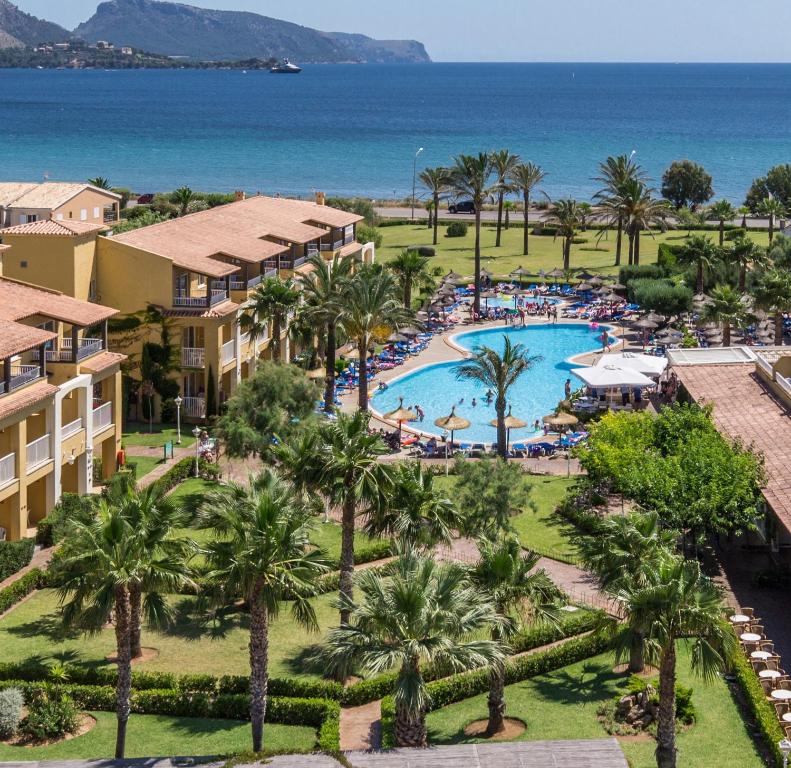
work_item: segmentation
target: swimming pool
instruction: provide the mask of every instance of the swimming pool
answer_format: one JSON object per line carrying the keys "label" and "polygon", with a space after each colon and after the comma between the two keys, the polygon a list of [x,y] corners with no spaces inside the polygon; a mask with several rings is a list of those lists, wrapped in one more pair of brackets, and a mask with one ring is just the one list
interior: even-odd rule
{"label": "swimming pool", "polygon": [[[515,309],[514,297],[504,294],[500,294],[497,298],[481,299],[481,306],[485,308],[487,306],[491,308],[502,307],[509,309]],[[519,296],[518,298],[523,304],[532,303],[537,303],[541,304],[546,303],[553,305],[561,303],[560,299],[548,297],[543,297],[535,298],[531,296]],[[473,300],[471,296],[469,297],[461,297],[462,301],[471,304]]]}
{"label": "swimming pool", "polygon": [[[513,407],[513,415],[529,423],[527,428],[511,431],[511,443],[537,436],[532,424],[554,410],[564,395],[564,385],[571,368],[580,366],[566,362],[569,357],[600,348],[601,327],[594,329],[582,324],[560,323],[556,324],[536,324],[518,328],[501,327],[458,334],[454,338],[457,344],[471,350],[480,345],[490,346],[502,353],[506,333],[512,342],[525,344],[531,355],[541,355],[542,359],[517,381],[510,391],[509,405]],[[439,436],[442,431],[434,425],[434,420],[449,413],[452,406],[456,404],[456,413],[471,421],[471,427],[455,435],[456,441],[492,443],[496,438],[496,429],[488,423],[496,417],[494,406],[485,404],[485,388],[473,382],[456,380],[456,371],[462,361],[453,361],[426,366],[391,382],[387,390],[376,392],[372,399],[372,408],[382,415],[398,407],[399,397],[404,396],[404,405],[411,408],[419,404],[425,413],[424,421],[410,424],[413,428]],[[579,388],[580,382],[572,377],[572,387]]]}

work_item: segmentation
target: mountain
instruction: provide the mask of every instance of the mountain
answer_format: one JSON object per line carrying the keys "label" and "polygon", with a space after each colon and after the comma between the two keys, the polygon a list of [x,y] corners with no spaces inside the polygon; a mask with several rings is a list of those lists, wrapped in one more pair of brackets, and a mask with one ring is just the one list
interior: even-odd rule
{"label": "mountain", "polygon": [[0,0],[0,48],[30,46],[43,42],[65,41],[70,37],[70,33],[59,25],[39,19],[22,11],[8,0]]}
{"label": "mountain", "polygon": [[371,62],[422,62],[430,60],[422,44],[416,41],[380,41],[361,35],[322,32],[306,27],[249,12],[211,10],[158,0],[110,0],[100,4],[92,17],[77,27],[73,34],[88,41],[107,40],[114,43],[169,55],[205,60],[227,60],[253,58],[289,58],[302,63]]}

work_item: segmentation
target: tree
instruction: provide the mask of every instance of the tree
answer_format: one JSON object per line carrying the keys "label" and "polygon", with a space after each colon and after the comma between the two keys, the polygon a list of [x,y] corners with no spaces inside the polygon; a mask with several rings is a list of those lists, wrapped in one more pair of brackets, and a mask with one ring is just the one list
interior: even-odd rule
{"label": "tree", "polygon": [[413,316],[397,298],[396,287],[391,273],[369,268],[361,268],[350,283],[346,299],[346,312],[344,326],[348,336],[356,342],[359,355],[359,376],[358,403],[361,410],[368,411],[368,367],[367,360],[371,346],[376,339],[383,340],[400,326],[406,325]]}
{"label": "tree", "polygon": [[503,225],[505,230],[510,230],[510,212],[516,210],[517,206],[514,202],[510,200],[506,200],[503,205],[504,215],[504,221]]}
{"label": "tree", "polygon": [[661,194],[677,208],[687,206],[694,210],[700,205],[704,204],[713,196],[712,179],[703,166],[690,160],[674,161],[663,175],[662,180]]}
{"label": "tree", "polygon": [[685,206],[675,211],[674,216],[679,228],[687,229],[687,237],[691,237],[693,229],[700,229],[704,227],[707,219],[707,215],[706,211],[694,211]]}
{"label": "tree", "polygon": [[773,314],[775,326],[774,331],[774,345],[784,345],[784,314],[791,312],[791,274],[785,269],[771,268],[762,274],[753,290],[757,307]]}
{"label": "tree", "polygon": [[98,176],[97,177],[89,178],[88,181],[89,184],[100,189],[106,190],[110,190],[111,186],[109,181],[106,177]]}
{"label": "tree", "polygon": [[671,280],[661,279],[640,278],[629,281],[628,290],[630,299],[639,304],[641,308],[667,316],[679,316],[691,310],[693,297],[692,291],[688,286],[675,284]]}
{"label": "tree", "polygon": [[481,222],[481,212],[484,204],[497,188],[492,182],[493,166],[491,156],[486,153],[480,153],[476,156],[461,154],[456,157],[450,171],[449,185],[454,194],[471,199],[474,205],[475,213],[474,281],[474,291],[473,310],[476,316],[480,315],[480,285],[481,253],[480,244]]}
{"label": "tree", "polygon": [[302,311],[314,322],[323,325],[325,336],[325,378],[324,409],[328,414],[334,410],[336,371],[337,330],[346,314],[345,299],[354,265],[353,257],[341,257],[336,253],[330,263],[319,255],[313,256],[307,261],[313,266],[313,270],[303,277],[303,295],[305,299],[305,305]]}
{"label": "tree", "polygon": [[251,342],[266,337],[269,330],[269,321],[273,322],[271,341],[272,359],[277,362],[282,361],[281,338],[288,323],[289,313],[295,310],[299,303],[300,295],[292,279],[284,280],[278,277],[267,278],[256,287],[252,294],[241,306],[238,312],[237,321],[242,331],[250,334]]}
{"label": "tree", "polygon": [[491,152],[491,161],[495,178],[495,192],[497,200],[497,222],[495,247],[500,247],[503,217],[504,202],[505,196],[515,190],[510,178],[513,172],[521,163],[521,158],[506,149]]}
{"label": "tree", "polygon": [[719,590],[701,571],[698,562],[670,556],[662,559],[656,568],[647,571],[645,583],[627,583],[618,595],[626,614],[626,629],[619,636],[617,651],[619,658],[628,653],[635,632],[644,637],[647,662],[659,669],[659,705],[656,756],[658,768],[676,768],[675,732],[676,642],[686,638],[691,645],[690,656],[693,669],[706,680],[712,678],[725,667],[735,645],[735,636],[723,617],[725,607]]}
{"label": "tree", "polygon": [[[493,539],[483,538],[478,541],[479,559],[471,572],[472,583],[488,596],[502,623],[494,625],[491,630],[491,640],[497,643],[507,642],[523,624],[558,623],[556,604],[562,595],[544,569],[535,570],[540,557],[537,553],[524,552],[517,536],[509,533]],[[505,702],[505,677],[502,665],[495,664],[490,667],[490,687],[487,701],[489,713],[486,735],[491,736],[504,730]]]}
{"label": "tree", "polygon": [[750,266],[755,266],[764,261],[764,251],[746,236],[741,236],[733,241],[729,256],[738,266],[739,271],[738,286],[739,291],[743,293],[746,289],[746,285],[747,271]]}
{"label": "tree", "polygon": [[316,384],[307,378],[303,370],[294,366],[285,366],[269,361],[260,361],[251,377],[242,381],[227,402],[224,414],[217,419],[215,431],[223,443],[228,454],[235,457],[266,456],[272,448],[275,437],[286,439],[310,424],[318,392]]}
{"label": "tree", "polygon": [[769,246],[771,249],[773,238],[776,218],[780,218],[786,215],[786,207],[781,201],[773,197],[766,197],[758,204],[756,212],[762,216],[768,217],[769,229]]}
{"label": "tree", "polygon": [[770,196],[780,200],[785,207],[791,207],[791,164],[776,165],[768,171],[766,176],[755,178],[746,196],[745,204],[752,213],[756,212],[762,200]]}
{"label": "tree", "polygon": [[[373,511],[392,488],[392,479],[389,469],[378,461],[378,457],[389,451],[379,435],[368,433],[370,415],[365,411],[359,410],[352,415],[339,413],[335,422],[321,422],[312,433],[297,441],[292,441],[277,449],[277,454],[289,475],[299,487],[319,489],[329,504],[342,508],[342,531],[339,592],[349,602],[352,598],[354,563],[354,537],[356,517]],[[349,614],[347,608],[341,607],[341,624],[348,624]]]}
{"label": "tree", "polygon": [[581,214],[577,202],[572,199],[561,199],[552,204],[546,222],[548,226],[555,228],[555,239],[561,236],[563,245],[563,270],[570,270],[570,262],[571,246],[581,223]]}
{"label": "tree", "polygon": [[321,658],[335,668],[344,668],[356,662],[368,673],[380,674],[396,668],[395,694],[395,742],[400,747],[427,747],[426,714],[428,698],[422,665],[428,663],[459,672],[503,662],[503,649],[493,640],[475,639],[476,634],[490,629],[500,622],[486,595],[470,584],[463,567],[455,563],[439,563],[432,559],[406,554],[393,563],[391,574],[386,576],[372,569],[360,572],[356,581],[361,597],[357,603],[343,596],[341,602],[349,616],[349,623],[330,631],[325,642]]}
{"label": "tree", "polygon": [[433,244],[436,245],[438,241],[438,219],[440,199],[449,191],[450,175],[448,169],[441,167],[435,168],[425,168],[419,175],[419,179],[422,184],[432,196],[434,216],[433,221]]}
{"label": "tree", "polygon": [[629,264],[640,265],[640,252],[641,232],[645,230],[650,231],[653,227],[666,228],[665,220],[667,213],[667,205],[662,201],[657,199],[653,196],[654,190],[638,180],[633,180],[624,184],[623,190],[624,198],[625,227],[629,238]]}
{"label": "tree", "polygon": [[710,302],[706,306],[703,314],[704,320],[721,323],[723,330],[723,347],[729,347],[731,340],[731,329],[732,325],[738,326],[744,323],[746,319],[746,309],[741,299],[741,294],[731,286],[726,284],[721,284],[714,287],[710,292]]}
{"label": "tree", "polygon": [[678,254],[679,261],[693,266],[696,270],[695,287],[696,293],[702,293],[704,289],[704,278],[706,270],[711,270],[720,257],[715,245],[709,238],[703,235],[696,235],[688,239]]}
{"label": "tree", "polygon": [[428,280],[433,282],[428,268],[429,259],[421,256],[416,250],[403,250],[400,254],[387,263],[387,267],[396,275],[403,291],[403,299],[404,307],[408,310],[412,310],[412,291],[414,286]]}
{"label": "tree", "polygon": [[533,191],[546,175],[541,166],[528,162],[522,162],[511,169],[510,180],[514,191],[521,192],[523,200],[523,215],[524,219],[523,240],[523,255],[529,255],[529,211],[531,195]]}
{"label": "tree", "polygon": [[185,216],[189,211],[190,206],[197,198],[193,190],[187,186],[183,186],[175,190],[174,190],[170,197],[170,201],[179,207],[179,216]]}
{"label": "tree", "polygon": [[718,221],[719,229],[719,246],[723,248],[724,242],[724,231],[725,223],[733,220],[737,216],[736,211],[732,204],[727,200],[723,199],[716,202],[710,206],[707,213],[709,218]]}
{"label": "tree", "polygon": [[234,483],[210,494],[200,508],[199,525],[213,532],[214,538],[205,546],[209,572],[206,578],[219,589],[219,604],[224,605],[240,596],[244,598],[250,612],[250,709],[253,752],[260,752],[263,746],[263,732],[267,702],[270,619],[277,616],[285,600],[289,600],[292,616],[297,624],[311,631],[318,629],[314,608],[309,599],[316,594],[317,577],[328,570],[322,551],[310,548],[309,533],[311,510],[302,497],[271,469],[266,469],[246,487]]}

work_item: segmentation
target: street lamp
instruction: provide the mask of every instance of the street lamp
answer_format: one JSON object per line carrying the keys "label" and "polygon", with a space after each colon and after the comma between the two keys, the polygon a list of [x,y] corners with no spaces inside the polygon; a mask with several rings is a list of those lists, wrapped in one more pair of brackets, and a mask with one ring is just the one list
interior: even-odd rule
{"label": "street lamp", "polygon": [[441,437],[445,444],[445,475],[448,476],[449,472],[449,448],[448,443],[449,435],[447,430],[443,430]]}
{"label": "street lamp", "polygon": [[783,756],[783,768],[788,768],[788,758],[791,751],[791,741],[787,738],[785,738],[778,743],[778,747],[781,752]]}
{"label": "street lamp", "polygon": [[416,185],[416,165],[418,156],[424,151],[424,147],[420,147],[415,154],[413,161],[413,179],[411,209],[411,218],[414,222],[415,214],[415,207]]}
{"label": "street lamp", "polygon": [[192,431],[192,433],[195,438],[196,447],[195,462],[195,478],[199,477],[199,466],[200,444],[199,437],[201,433],[201,429],[196,425]]}
{"label": "street lamp", "polygon": [[182,404],[183,400],[179,393],[174,400],[175,405],[177,409],[177,433],[176,444],[179,445],[181,444],[181,438],[180,415],[180,408]]}

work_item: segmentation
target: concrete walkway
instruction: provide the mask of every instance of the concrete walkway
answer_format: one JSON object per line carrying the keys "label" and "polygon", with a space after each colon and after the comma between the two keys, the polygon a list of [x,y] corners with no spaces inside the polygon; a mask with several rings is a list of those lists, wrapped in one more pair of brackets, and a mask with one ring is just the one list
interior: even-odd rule
{"label": "concrete walkway", "polygon": [[379,749],[381,745],[381,699],[361,706],[342,708],[340,716],[340,747],[341,751]]}

